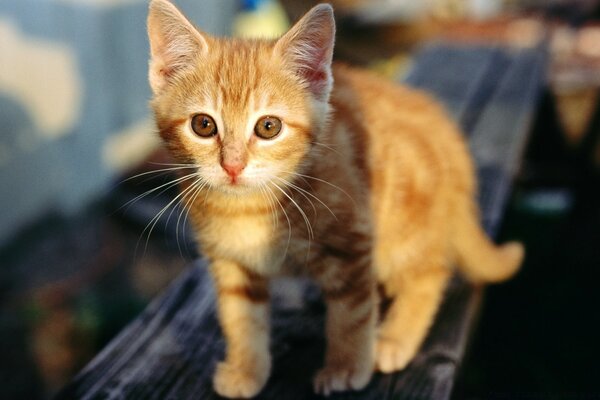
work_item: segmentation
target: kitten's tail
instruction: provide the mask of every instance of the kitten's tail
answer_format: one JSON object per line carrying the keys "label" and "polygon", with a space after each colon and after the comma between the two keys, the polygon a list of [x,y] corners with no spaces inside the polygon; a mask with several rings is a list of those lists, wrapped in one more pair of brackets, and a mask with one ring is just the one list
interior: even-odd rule
{"label": "kitten's tail", "polygon": [[523,260],[525,251],[523,245],[518,242],[510,242],[500,245],[493,244],[483,230],[476,217],[476,213],[472,212],[464,207],[463,212],[456,221],[453,234],[453,243],[457,258],[459,270],[465,275],[467,279],[475,283],[488,283],[499,282],[509,279],[517,272]]}

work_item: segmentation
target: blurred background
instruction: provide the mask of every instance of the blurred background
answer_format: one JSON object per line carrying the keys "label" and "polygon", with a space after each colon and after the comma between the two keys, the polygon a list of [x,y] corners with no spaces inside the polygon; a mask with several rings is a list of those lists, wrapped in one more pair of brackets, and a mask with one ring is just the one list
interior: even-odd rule
{"label": "blurred background", "polygon": [[[173,197],[174,186],[139,197],[173,178],[170,174],[148,174],[170,160],[160,147],[149,112],[150,91],[147,82],[148,47],[145,28],[147,0],[0,0],[0,355],[0,399],[46,399],[61,387],[197,256],[189,233],[170,209],[157,220],[153,219]],[[413,51],[432,40],[523,47],[546,44],[549,57],[546,83],[501,235],[525,241],[529,253],[523,271],[514,281],[488,289],[484,311],[455,390],[455,398],[488,398],[489,393],[532,393],[539,398],[574,398],[578,394],[600,397],[598,360],[600,251],[600,101],[600,1],[588,0],[332,0],[338,21],[337,59],[366,67],[397,81],[410,66]],[[176,4],[203,30],[218,35],[278,36],[317,0],[176,0]]]}

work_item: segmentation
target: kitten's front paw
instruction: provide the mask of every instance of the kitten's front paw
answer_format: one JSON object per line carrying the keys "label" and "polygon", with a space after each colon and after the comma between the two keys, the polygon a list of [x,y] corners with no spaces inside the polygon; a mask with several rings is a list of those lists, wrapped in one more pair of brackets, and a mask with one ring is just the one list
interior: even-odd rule
{"label": "kitten's front paw", "polygon": [[326,366],[317,373],[314,379],[314,391],[318,394],[328,396],[334,391],[359,390],[365,387],[368,383],[372,375],[372,364],[366,363],[360,363],[362,365],[338,367]]}
{"label": "kitten's front paw", "polygon": [[230,398],[250,398],[256,396],[264,386],[269,376],[269,368],[256,368],[245,370],[225,362],[219,362],[213,380],[214,389],[220,396]]}
{"label": "kitten's front paw", "polygon": [[399,341],[392,339],[379,336],[377,339],[376,348],[376,369],[384,373],[388,373],[403,370],[412,360],[416,354],[417,350],[416,346],[408,346]]}

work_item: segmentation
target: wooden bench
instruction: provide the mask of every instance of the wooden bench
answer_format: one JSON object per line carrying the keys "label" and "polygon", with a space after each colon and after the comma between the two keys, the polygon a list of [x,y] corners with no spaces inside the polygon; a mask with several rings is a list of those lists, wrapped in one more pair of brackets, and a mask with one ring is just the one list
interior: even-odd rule
{"label": "wooden bench", "polygon": [[[544,76],[545,56],[541,49],[516,50],[441,44],[428,45],[417,54],[413,68],[405,79],[408,84],[427,90],[437,95],[464,128],[477,164],[480,183],[480,201],[485,228],[492,235],[496,235],[511,187],[512,180],[521,159]],[[117,336],[58,394],[57,399],[207,399],[220,398],[212,390],[211,379],[215,364],[223,356],[224,346],[216,318],[214,290],[203,261],[199,260]],[[451,282],[435,323],[419,354],[405,371],[388,375],[376,374],[367,388],[359,392],[335,394],[332,398],[355,399],[446,399],[450,396],[480,304],[482,292],[457,277]],[[315,397],[311,388],[311,377],[322,362],[324,350],[323,325],[324,308],[314,287],[310,286],[300,294],[300,304],[290,305],[276,294],[273,303],[273,319],[272,350],[274,361],[272,377],[258,399],[309,399]]]}

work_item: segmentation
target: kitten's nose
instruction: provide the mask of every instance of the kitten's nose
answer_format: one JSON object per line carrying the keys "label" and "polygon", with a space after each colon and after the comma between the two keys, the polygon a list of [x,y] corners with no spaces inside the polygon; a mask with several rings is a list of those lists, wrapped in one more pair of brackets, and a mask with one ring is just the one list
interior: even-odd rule
{"label": "kitten's nose", "polygon": [[234,181],[240,174],[245,167],[245,165],[241,162],[229,162],[223,161],[221,164],[222,167],[226,172],[232,179]]}

